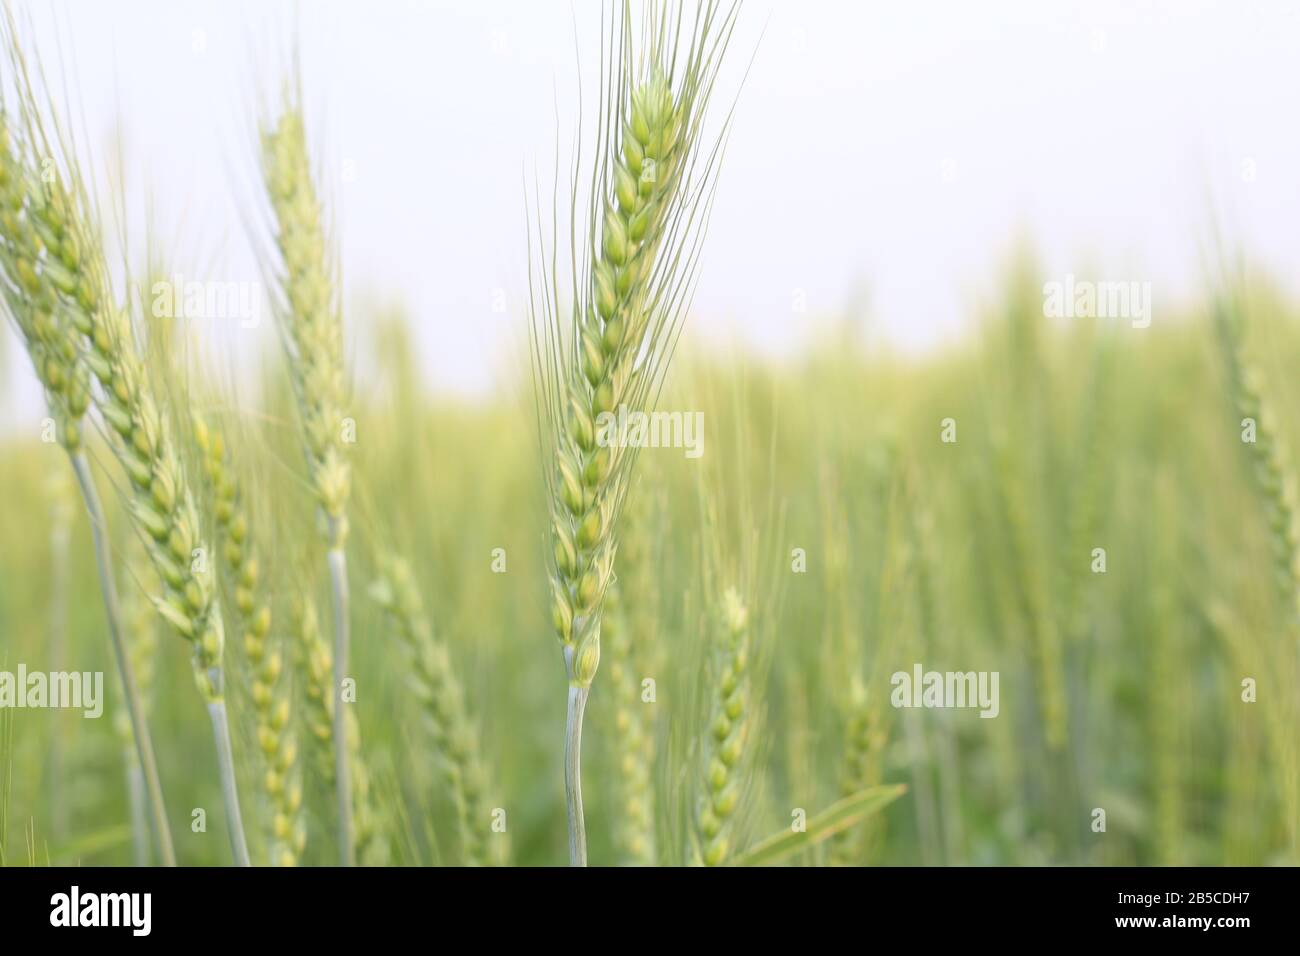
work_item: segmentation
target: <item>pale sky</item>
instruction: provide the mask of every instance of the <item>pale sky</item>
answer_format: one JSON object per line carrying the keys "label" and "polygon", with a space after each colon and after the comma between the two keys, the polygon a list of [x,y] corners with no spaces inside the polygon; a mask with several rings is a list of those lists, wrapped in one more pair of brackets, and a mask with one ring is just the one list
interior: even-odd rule
{"label": "pale sky", "polygon": [[[1234,241],[1300,295],[1300,4],[1007,0],[999,2],[826,2],[755,0],[745,5],[721,88],[723,106],[756,52],[740,98],[689,326],[698,333],[736,332],[769,352],[789,351],[863,287],[881,332],[904,348],[921,349],[953,339],[996,286],[999,265],[1019,235],[1037,243],[1048,278],[1076,275],[1152,282],[1155,307],[1198,296],[1203,286],[1200,252],[1214,211]],[[274,90],[296,29],[314,138],[326,163],[325,194],[336,215],[348,294],[404,302],[415,319],[429,387],[474,394],[515,371],[510,358],[525,330],[525,170],[549,167],[557,133],[568,143],[576,110],[578,41],[587,74],[597,66],[597,0],[304,0],[300,3],[179,0],[53,0],[28,4],[46,70],[64,70],[99,163],[119,117],[128,143],[128,203],[141,210],[147,193],[177,261],[218,279],[259,280],[243,216],[256,207],[253,128],[259,91]],[[0,390],[0,422],[11,426],[37,413],[27,369],[11,352],[9,386]]]}

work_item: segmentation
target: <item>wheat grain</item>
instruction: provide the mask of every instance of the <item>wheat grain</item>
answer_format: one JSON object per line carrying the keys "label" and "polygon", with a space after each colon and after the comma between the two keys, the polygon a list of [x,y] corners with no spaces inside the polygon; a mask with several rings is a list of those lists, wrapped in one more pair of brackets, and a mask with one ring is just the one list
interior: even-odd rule
{"label": "wheat grain", "polygon": [[462,852],[469,865],[501,865],[508,851],[505,834],[492,832],[491,806],[487,799],[488,781],[479,754],[478,731],[466,711],[462,690],[453,671],[446,646],[436,639],[408,564],[392,555],[381,562],[381,574],[370,591],[374,598],[387,612],[413,666],[410,678],[424,711],[425,720],[456,809]]}

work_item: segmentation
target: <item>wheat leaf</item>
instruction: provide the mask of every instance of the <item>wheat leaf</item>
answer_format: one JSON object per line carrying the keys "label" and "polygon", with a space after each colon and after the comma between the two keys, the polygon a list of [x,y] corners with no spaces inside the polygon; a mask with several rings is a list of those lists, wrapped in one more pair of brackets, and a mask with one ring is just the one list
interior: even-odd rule
{"label": "wheat leaf", "polygon": [[906,790],[906,785],[887,785],[867,789],[840,800],[809,821],[803,831],[783,830],[763,840],[731,861],[733,866],[762,866],[775,864],[800,851],[815,845],[843,830],[862,822],[900,797]]}

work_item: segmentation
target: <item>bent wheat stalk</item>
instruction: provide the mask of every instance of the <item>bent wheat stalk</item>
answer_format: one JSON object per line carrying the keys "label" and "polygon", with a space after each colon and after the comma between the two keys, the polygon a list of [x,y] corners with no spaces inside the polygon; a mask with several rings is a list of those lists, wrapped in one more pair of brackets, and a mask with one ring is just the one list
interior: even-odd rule
{"label": "bent wheat stalk", "polygon": [[551,521],[550,575],[554,627],[560,640],[568,681],[564,764],[570,864],[587,864],[580,773],[582,715],[599,664],[601,606],[613,573],[617,519],[628,488],[635,454],[618,443],[608,423],[623,405],[631,412],[647,409],[657,396],[691,294],[720,153],[720,143],[700,154],[701,127],[719,63],[734,24],[737,8],[707,1],[697,9],[693,28],[684,29],[682,7],[648,5],[639,44],[633,42],[633,16],[626,2],[608,25],[602,75],[596,158],[585,217],[580,215],[576,184],[588,175],[575,161],[571,232],[573,300],[567,309],[560,304],[555,240],[539,236],[536,250],[530,246],[530,327],[538,414]]}
{"label": "bent wheat stalk", "polygon": [[[129,717],[137,756],[149,801],[151,826],[163,865],[175,866],[175,856],[149,730],[124,641],[120,607],[104,515],[83,446],[83,422],[91,402],[90,378],[78,352],[78,337],[58,283],[76,263],[75,245],[62,249],[34,215],[34,198],[40,188],[33,176],[32,156],[11,135],[8,114],[0,110],[0,267],[6,308],[26,347],[46,397],[58,440],[69,457],[89,519],[111,643]],[[20,55],[10,35],[10,59],[18,61]]]}
{"label": "bent wheat stalk", "polygon": [[[345,546],[351,470],[345,458],[343,401],[344,383],[342,318],[326,250],[320,203],[313,180],[300,103],[289,99],[278,120],[262,130],[263,173],[276,224],[276,240],[281,260],[281,300],[277,309],[301,425],[311,487],[321,515],[332,591],[334,634],[332,699],[341,704],[341,690],[349,668],[349,597]],[[344,708],[333,707],[336,795],[338,813],[340,861],[345,866],[356,862],[352,828],[349,759]]]}
{"label": "bent wheat stalk", "polygon": [[[130,315],[115,302],[99,232],[94,224],[88,192],[72,151],[57,137],[59,126],[51,119],[49,137],[9,20],[10,58],[17,74],[30,152],[47,158],[40,175],[28,175],[28,217],[46,252],[43,272],[57,291],[57,312],[67,318],[69,332],[80,345],[80,358],[99,386],[91,393],[104,424],[107,443],[127,477],[126,510],[164,587],[153,599],[156,608],[192,646],[195,682],[208,708],[216,746],[232,854],[237,865],[249,865],[241,819],[224,698],[224,629],[215,593],[215,574],[206,561],[209,550],[200,530],[199,513],[166,416],[160,411],[148,386]],[[83,454],[72,459],[90,508],[99,510],[86,458]],[[108,558],[101,511],[91,519],[99,547]],[[143,735],[143,717],[133,679],[127,691]],[[129,675],[129,665],[119,633],[114,642],[121,672]],[[107,599],[116,592],[101,560],[101,585]],[[120,608],[112,607],[109,617],[120,623]]]}

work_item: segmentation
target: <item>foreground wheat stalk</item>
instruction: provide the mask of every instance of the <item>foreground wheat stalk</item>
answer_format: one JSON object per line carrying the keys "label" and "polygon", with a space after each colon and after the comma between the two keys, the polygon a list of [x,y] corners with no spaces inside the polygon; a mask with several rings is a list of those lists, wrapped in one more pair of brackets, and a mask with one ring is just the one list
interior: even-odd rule
{"label": "foreground wheat stalk", "polygon": [[[567,309],[560,303],[554,237],[530,251],[530,302],[534,371],[551,520],[550,576],[554,627],[560,640],[568,680],[564,764],[570,864],[585,865],[587,857],[580,770],[583,713],[599,663],[601,606],[613,575],[617,520],[628,488],[635,452],[621,447],[605,416],[647,409],[657,395],[690,296],[720,148],[697,157],[702,119],[737,11],[710,1],[697,9],[693,28],[684,28],[680,7],[648,5],[639,44],[633,44],[633,16],[626,2],[609,24],[600,99],[598,140],[587,216],[581,217],[574,197],[572,302]],[[578,165],[574,184],[588,176]],[[689,37],[687,50],[677,48],[680,37]]]}
{"label": "foreground wheat stalk", "polygon": [[[31,166],[32,158],[11,137],[8,114],[0,113],[0,257],[6,306],[29,353],[55,423],[56,436],[69,457],[89,519],[110,638],[132,728],[137,758],[149,800],[151,825],[163,865],[175,866],[175,856],[150,734],[123,639],[122,621],[104,515],[84,448],[83,422],[92,398],[86,365],[79,358],[77,335],[64,304],[66,285],[76,264],[76,246],[61,247],[59,234],[50,232],[34,212],[44,200]],[[20,58],[11,34],[11,60]]]}
{"label": "foreground wheat stalk", "polygon": [[[17,73],[30,156],[45,157],[40,175],[29,167],[26,216],[46,253],[41,259],[41,274],[57,292],[58,314],[67,318],[66,334],[99,387],[92,392],[109,446],[127,477],[126,510],[162,583],[162,593],[154,597],[155,607],[192,646],[195,682],[208,708],[216,746],[232,854],[237,865],[248,865],[224,700],[224,628],[215,595],[215,575],[207,560],[210,551],[200,531],[199,513],[166,416],[159,409],[150,390],[129,314],[115,303],[101,239],[92,215],[89,195],[72,150],[63,145],[56,121],[44,121],[13,33],[12,20],[7,20],[11,64]],[[137,732],[147,740],[141,707],[120,632],[120,613],[111,575],[107,571],[108,548],[103,517],[84,452],[72,459],[92,516],[102,586],[116,633],[114,644]],[[147,747],[141,747],[142,766],[150,775],[153,758]],[[11,220],[5,223],[6,237],[18,235]],[[162,847],[167,839],[165,825],[157,835]],[[162,799],[153,793],[156,816]]]}
{"label": "foreground wheat stalk", "polygon": [[345,546],[351,471],[344,455],[344,381],[342,320],[327,255],[320,204],[312,174],[300,104],[289,100],[276,123],[262,130],[264,177],[276,223],[276,240],[282,261],[281,298],[278,309],[300,419],[312,490],[321,515],[331,584],[334,622],[333,677],[333,715],[340,860],[344,866],[355,862],[345,711],[341,694],[349,663],[349,597]]}

